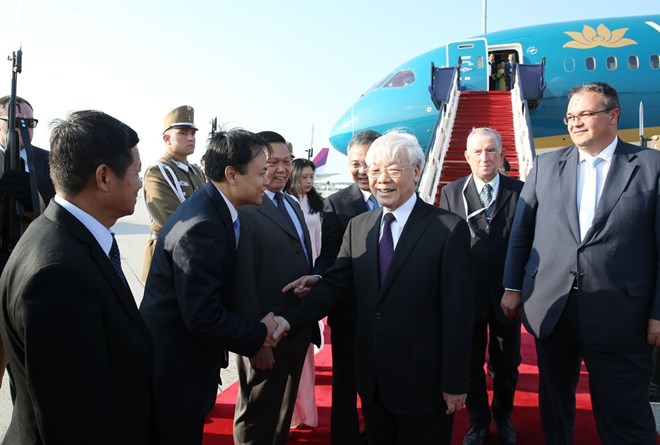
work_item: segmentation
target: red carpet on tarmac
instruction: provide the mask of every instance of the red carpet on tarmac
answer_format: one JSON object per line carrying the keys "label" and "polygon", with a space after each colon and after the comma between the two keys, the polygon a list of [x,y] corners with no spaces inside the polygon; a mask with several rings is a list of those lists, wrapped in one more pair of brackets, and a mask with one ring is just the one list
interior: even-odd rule
{"label": "red carpet on tarmac", "polygon": [[[522,334],[522,363],[519,369],[520,375],[513,416],[513,424],[518,436],[518,443],[522,445],[529,444],[537,445],[543,443],[538,406],[538,372],[533,337],[523,329]],[[325,333],[326,346],[315,356],[316,374],[316,394],[319,413],[319,427],[309,430],[294,429],[287,444],[302,444],[325,445],[330,443],[329,429],[331,394],[331,347],[329,335],[330,328],[326,326]],[[233,445],[232,432],[232,422],[238,387],[237,383],[224,390],[218,397],[215,406],[207,418],[204,430],[204,445]],[[583,366],[576,398],[575,444],[599,444],[594,418],[591,409],[586,369]],[[452,445],[460,445],[469,424],[468,412],[464,408],[455,418]],[[496,431],[493,423],[488,444],[497,444]]]}

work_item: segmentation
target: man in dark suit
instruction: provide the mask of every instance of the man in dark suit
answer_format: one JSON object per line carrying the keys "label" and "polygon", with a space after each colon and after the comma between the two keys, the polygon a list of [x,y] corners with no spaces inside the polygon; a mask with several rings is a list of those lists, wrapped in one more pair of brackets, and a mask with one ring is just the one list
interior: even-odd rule
{"label": "man in dark suit", "polygon": [[[33,108],[28,101],[20,97],[16,97],[16,110],[18,147],[20,151],[21,160],[27,159],[23,134],[27,134],[28,143],[30,147],[32,170],[35,174],[36,184],[40,197],[38,201],[41,205],[39,209],[39,214],[54,196],[55,192],[50,176],[50,171],[48,161],[49,152],[40,148],[31,146],[32,136],[38,122],[34,117]],[[8,127],[7,122],[9,111],[10,96],[2,96],[0,102],[0,198],[6,199],[10,198],[22,202],[28,209],[33,206],[28,172],[31,167],[24,167],[16,171],[5,171],[5,161],[10,158],[5,153],[7,144],[6,140]],[[0,341],[0,386],[7,362],[7,358],[2,344]],[[11,249],[4,249],[0,249],[0,273],[7,261]],[[27,225],[31,218],[25,218],[21,223],[20,229]],[[15,387],[10,385],[12,401],[15,397]],[[6,223],[0,211],[0,227]]]}
{"label": "man in dark suit", "polygon": [[[328,316],[328,323],[331,327],[332,363],[332,395],[330,432],[332,445],[356,445],[360,443],[355,364],[355,304],[351,298],[339,307]],[[350,172],[354,183],[325,199],[322,227],[322,237],[321,252],[315,263],[314,273],[322,275],[333,265],[340,249],[344,233],[351,219],[360,214],[378,207],[376,200],[370,189],[365,158],[370,146],[381,134],[372,130],[363,130],[352,137],[347,150]]]}
{"label": "man in dark suit", "polygon": [[265,176],[267,143],[254,134],[242,129],[216,133],[210,140],[206,154],[206,173],[210,181],[180,206],[168,220],[160,234],[150,267],[140,311],[154,338],[155,445],[202,444],[204,418],[214,406],[221,367],[227,367],[227,350],[253,357],[267,343],[267,334],[273,333],[272,313],[249,321],[229,311],[235,283],[237,237],[243,226],[236,209],[244,205],[259,203],[267,180]]}
{"label": "man in dark suit", "polygon": [[[297,303],[297,298],[291,293],[284,295],[281,291],[284,285],[303,274],[310,273],[312,264],[310,239],[301,209],[295,200],[282,192],[291,174],[291,157],[285,138],[274,132],[267,131],[259,133],[270,145],[272,150],[268,158],[266,175],[269,181],[261,204],[257,206],[245,206],[239,211],[241,226],[237,271],[237,280],[240,284],[235,293],[234,306],[236,312],[248,319],[257,320],[269,312],[281,312]],[[313,339],[320,341],[317,325],[284,339],[274,348],[263,348],[251,359],[238,356],[238,370],[240,387],[234,419],[234,441],[241,444],[284,444],[287,439],[301,373],[307,350]]]}
{"label": "man in dark suit", "polygon": [[454,413],[463,407],[468,387],[473,308],[472,289],[472,261],[470,255],[470,237],[467,223],[457,215],[421,202],[415,192],[424,163],[424,154],[415,137],[406,133],[391,132],[375,140],[366,156],[371,188],[383,210],[366,213],[353,218],[349,223],[339,255],[334,265],[321,279],[317,276],[302,277],[286,286],[283,291],[293,290],[301,297],[317,282],[316,286],[300,305],[276,317],[285,331],[288,320],[294,332],[320,318],[339,302],[355,296],[357,317],[357,386],[362,401],[369,443],[375,445],[450,444]]}
{"label": "man in dark suit", "polygon": [[527,330],[535,336],[540,376],[539,400],[544,433],[547,444],[572,444],[575,409],[575,392],[582,359],[589,371],[590,393],[599,434],[602,444],[655,444],[654,420],[648,401],[648,387],[652,369],[651,345],[660,345],[660,284],[658,273],[660,262],[660,152],[625,143],[617,138],[617,125],[620,115],[618,94],[610,85],[596,81],[571,89],[565,121],[574,145],[538,157],[522,191],[513,225],[505,267],[502,307],[507,317],[522,317]]}
{"label": "man in dark suit", "polygon": [[518,366],[520,362],[520,322],[507,319],[500,308],[503,270],[511,227],[519,195],[523,186],[522,182],[497,173],[504,160],[501,135],[491,128],[473,128],[467,139],[465,156],[471,168],[472,174],[442,188],[440,207],[453,212],[465,218],[470,226],[472,237],[472,254],[475,266],[475,313],[472,340],[472,352],[469,391],[466,404],[470,414],[470,428],[463,440],[463,445],[481,445],[487,440],[491,418],[484,369],[486,349],[492,366],[494,395],[492,405],[492,417],[496,422],[500,445],[515,445],[516,437],[511,421],[514,394],[518,379]]}
{"label": "man in dark suit", "polygon": [[0,280],[1,307],[0,334],[7,349],[17,390],[15,405],[5,443],[130,444],[147,444],[151,411],[151,389],[152,343],[121,269],[119,253],[111,228],[120,217],[133,213],[137,194],[142,185],[139,176],[141,168],[137,134],[125,124],[99,111],[79,111],[56,123],[51,134],[51,170],[57,193],[44,214],[33,222],[17,244]]}
{"label": "man in dark suit", "polygon": [[495,60],[495,56],[494,53],[489,53],[488,60],[488,65],[489,87],[489,91],[493,91],[497,90],[497,64]]}
{"label": "man in dark suit", "polygon": [[508,56],[507,61],[505,64],[505,82],[507,91],[513,89],[513,83],[515,80],[513,77],[513,70],[516,63],[516,53],[509,53]]}

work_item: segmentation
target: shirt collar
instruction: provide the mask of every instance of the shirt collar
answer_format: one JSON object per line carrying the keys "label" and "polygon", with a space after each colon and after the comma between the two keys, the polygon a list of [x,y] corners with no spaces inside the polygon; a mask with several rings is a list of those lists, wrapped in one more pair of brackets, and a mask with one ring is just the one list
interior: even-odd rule
{"label": "shirt collar", "polygon": [[618,136],[615,136],[614,140],[604,149],[600,153],[595,156],[592,156],[578,149],[579,157],[578,163],[584,160],[590,161],[596,157],[602,158],[604,161],[609,163],[612,159],[615,150],[618,143]]}
{"label": "shirt collar", "polygon": [[[492,187],[494,195],[496,195],[496,191],[498,190],[500,179],[500,175],[498,172],[495,176],[489,183]],[[479,194],[480,194],[485,184],[485,182],[478,178],[473,174],[472,176],[474,180],[478,195]]]}
{"label": "shirt collar", "polygon": [[[411,197],[394,211],[390,211],[387,207],[383,207],[383,216],[387,213],[393,213],[397,223],[404,227],[415,205],[417,198],[417,194],[413,193]],[[382,217],[381,219],[381,225],[382,223]]]}
{"label": "shirt collar", "polygon": [[214,185],[216,189],[224,200],[229,210],[231,218],[233,223],[238,219],[238,214],[236,209],[229,199],[225,196],[223,192],[214,184]]}
{"label": "shirt collar", "polygon": [[55,202],[57,203],[69,212],[89,230],[105,253],[108,256],[112,246],[113,236],[113,232],[108,229],[95,218],[72,203],[57,194],[54,197]]}

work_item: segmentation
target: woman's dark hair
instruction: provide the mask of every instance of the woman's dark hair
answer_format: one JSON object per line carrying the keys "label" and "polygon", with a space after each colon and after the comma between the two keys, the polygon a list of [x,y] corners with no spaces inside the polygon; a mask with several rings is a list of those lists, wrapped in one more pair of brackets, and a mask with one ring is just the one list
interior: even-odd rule
{"label": "woman's dark hair", "polygon": [[[302,198],[303,194],[300,188],[299,181],[304,168],[309,167],[315,172],[316,166],[309,160],[302,158],[297,158],[292,161],[292,169],[290,177],[285,189],[286,192],[299,198]],[[311,214],[322,212],[324,205],[324,200],[316,190],[314,186],[313,186],[307,194]]]}

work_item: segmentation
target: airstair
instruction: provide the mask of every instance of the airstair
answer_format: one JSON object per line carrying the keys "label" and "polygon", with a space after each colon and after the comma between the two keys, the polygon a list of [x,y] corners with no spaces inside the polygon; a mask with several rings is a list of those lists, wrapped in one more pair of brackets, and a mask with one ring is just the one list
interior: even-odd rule
{"label": "airstair", "polygon": [[461,69],[460,61],[457,67],[441,68],[432,67],[432,84],[430,90],[434,102],[440,112],[427,153],[426,163],[419,186],[420,197],[429,204],[439,205],[441,189],[447,184],[470,174],[470,168],[464,156],[467,137],[473,127],[489,127],[498,131],[502,136],[503,148],[511,167],[510,176],[524,180],[532,166],[535,155],[529,114],[530,106],[534,107],[540,102],[544,88],[542,64],[539,72],[538,65],[528,66],[539,75],[527,75],[527,66],[514,65],[514,86],[512,90],[500,91],[460,91],[460,75]]}

